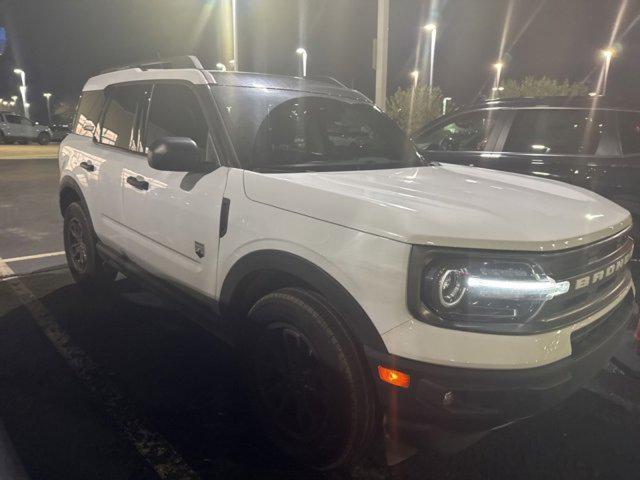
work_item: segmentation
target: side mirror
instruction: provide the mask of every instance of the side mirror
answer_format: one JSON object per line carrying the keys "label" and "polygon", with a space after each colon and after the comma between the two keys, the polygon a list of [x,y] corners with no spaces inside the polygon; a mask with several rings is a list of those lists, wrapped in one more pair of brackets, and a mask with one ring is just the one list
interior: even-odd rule
{"label": "side mirror", "polygon": [[93,133],[95,130],[95,125],[89,120],[88,120],[84,123],[83,128],[83,130],[89,133]]}
{"label": "side mirror", "polygon": [[149,166],[157,170],[181,172],[186,172],[203,171],[206,166],[201,159],[201,154],[195,141],[190,138],[184,137],[162,137],[154,141],[147,154],[148,162]]}

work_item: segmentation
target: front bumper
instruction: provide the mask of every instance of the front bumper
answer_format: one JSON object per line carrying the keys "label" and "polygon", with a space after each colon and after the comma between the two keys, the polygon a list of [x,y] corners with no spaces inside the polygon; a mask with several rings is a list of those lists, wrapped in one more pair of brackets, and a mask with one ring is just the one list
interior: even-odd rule
{"label": "front bumper", "polygon": [[457,451],[489,431],[530,416],[561,402],[597,374],[612,356],[630,322],[638,318],[638,307],[631,291],[616,308],[600,319],[573,333],[571,338],[572,356],[542,367],[510,370],[494,370],[450,367],[424,363],[366,349],[366,353],[374,378],[378,378],[377,367],[381,365],[408,373],[412,378],[408,389],[395,387],[377,380],[379,399],[386,412],[385,420],[387,432],[393,439],[420,446],[429,445],[445,451]]}

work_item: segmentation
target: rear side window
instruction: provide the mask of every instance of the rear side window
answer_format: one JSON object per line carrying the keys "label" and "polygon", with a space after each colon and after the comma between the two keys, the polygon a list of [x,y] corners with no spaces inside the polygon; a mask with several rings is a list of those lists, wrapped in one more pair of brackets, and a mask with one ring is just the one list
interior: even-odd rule
{"label": "rear side window", "polygon": [[146,89],[144,85],[124,85],[112,87],[108,90],[107,97],[107,107],[103,118],[100,136],[100,143],[130,150],[137,150],[132,133],[137,113],[139,102],[141,105]]}
{"label": "rear side window", "polygon": [[5,116],[7,123],[16,124],[20,124],[20,117],[15,115],[5,115]]}
{"label": "rear side window", "polygon": [[93,132],[84,129],[86,125],[91,124],[97,129],[100,115],[104,101],[104,93],[101,89],[94,91],[87,91],[83,92],[80,99],[73,132],[79,135],[93,137]]}
{"label": "rear side window", "polygon": [[157,84],[153,89],[146,130],[146,138],[145,145],[148,149],[153,142],[162,137],[188,137],[195,141],[199,148],[204,151],[207,145],[208,127],[201,107],[193,91],[185,85]]}
{"label": "rear side window", "polygon": [[622,154],[635,154],[640,153],[640,113],[636,112],[618,112],[618,119]]}
{"label": "rear side window", "polygon": [[433,130],[430,130],[413,138],[413,141],[420,150],[435,151],[484,151],[493,125],[496,112],[492,110],[481,111],[471,112],[457,116],[447,123]]}
{"label": "rear side window", "polygon": [[591,155],[596,153],[601,138],[607,126],[602,112],[593,113],[588,110],[552,109],[525,109],[517,112],[503,150],[507,152],[547,154],[586,154]]}

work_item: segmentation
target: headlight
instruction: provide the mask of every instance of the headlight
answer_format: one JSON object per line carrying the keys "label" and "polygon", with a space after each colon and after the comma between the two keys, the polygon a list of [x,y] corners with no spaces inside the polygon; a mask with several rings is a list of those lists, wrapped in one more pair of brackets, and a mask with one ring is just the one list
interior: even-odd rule
{"label": "headlight", "polygon": [[523,330],[523,326],[538,313],[546,302],[569,291],[570,285],[568,281],[557,282],[545,274],[541,267],[531,260],[514,258],[509,254],[505,260],[499,256],[473,255],[440,255],[432,254],[412,255],[412,266],[410,270],[409,306],[422,320],[451,328],[487,331],[496,333]]}

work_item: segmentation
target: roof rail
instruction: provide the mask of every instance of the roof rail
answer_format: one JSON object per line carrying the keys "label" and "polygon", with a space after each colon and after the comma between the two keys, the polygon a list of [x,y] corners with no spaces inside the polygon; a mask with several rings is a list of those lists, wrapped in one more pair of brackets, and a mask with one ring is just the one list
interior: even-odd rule
{"label": "roof rail", "polygon": [[348,89],[350,88],[343,83],[333,77],[327,76],[306,76],[302,78],[329,83],[342,88]]}
{"label": "roof rail", "polygon": [[155,59],[107,68],[101,71],[100,74],[108,73],[133,68],[139,68],[143,70],[156,69],[174,69],[189,68],[204,69],[204,68],[199,59],[193,55],[186,55],[184,56],[179,56]]}

